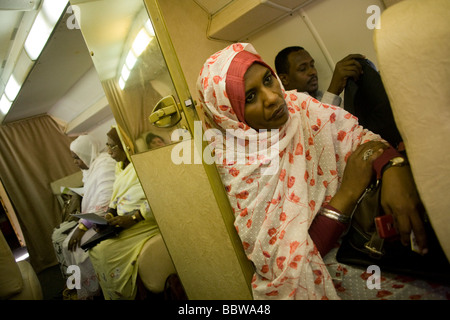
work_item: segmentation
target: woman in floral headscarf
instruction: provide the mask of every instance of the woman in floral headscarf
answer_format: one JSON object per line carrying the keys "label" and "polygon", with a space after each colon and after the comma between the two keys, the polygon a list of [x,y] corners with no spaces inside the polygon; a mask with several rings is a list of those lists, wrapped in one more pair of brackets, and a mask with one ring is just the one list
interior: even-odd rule
{"label": "woman in floral headscarf", "polygon": [[[254,299],[339,299],[325,264],[322,259],[345,229],[351,212],[357,200],[371,179],[373,166],[383,166],[374,159],[390,159],[396,152],[380,141],[380,137],[359,126],[356,118],[340,108],[323,104],[311,97],[295,91],[286,92],[270,67],[264,63],[250,44],[236,43],[212,55],[203,66],[197,84],[200,102],[199,113],[207,133],[212,135],[211,139],[219,171],[235,214],[235,224],[248,258],[254,263],[255,273],[252,282]],[[425,244],[417,209],[419,201],[409,169],[404,167],[385,170],[383,188],[385,211],[394,214],[401,226],[402,236],[408,235],[413,228],[423,248]],[[257,150],[250,148],[252,142],[257,144]],[[230,137],[238,141],[230,146]],[[401,188],[397,192],[393,193],[391,188]]]}

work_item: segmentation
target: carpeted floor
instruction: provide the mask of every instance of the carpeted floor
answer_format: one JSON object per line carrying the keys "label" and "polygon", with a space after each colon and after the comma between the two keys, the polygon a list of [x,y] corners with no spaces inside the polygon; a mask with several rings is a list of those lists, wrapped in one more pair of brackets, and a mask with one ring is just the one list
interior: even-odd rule
{"label": "carpeted floor", "polygon": [[42,271],[37,275],[42,287],[43,295],[43,300],[63,300],[63,291],[65,288],[65,280],[62,275],[59,265],[55,265]]}

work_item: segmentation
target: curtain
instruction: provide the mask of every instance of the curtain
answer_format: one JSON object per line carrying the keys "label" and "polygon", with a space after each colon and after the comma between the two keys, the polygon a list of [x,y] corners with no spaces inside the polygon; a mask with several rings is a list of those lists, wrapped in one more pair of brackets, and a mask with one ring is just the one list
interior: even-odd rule
{"label": "curtain", "polygon": [[53,247],[51,237],[54,228],[61,223],[61,208],[50,187],[50,183],[80,170],[74,163],[69,148],[72,139],[64,134],[62,127],[55,122],[50,116],[45,115],[0,126],[0,177],[14,207],[25,239],[30,257],[30,262],[37,273],[58,263]]}

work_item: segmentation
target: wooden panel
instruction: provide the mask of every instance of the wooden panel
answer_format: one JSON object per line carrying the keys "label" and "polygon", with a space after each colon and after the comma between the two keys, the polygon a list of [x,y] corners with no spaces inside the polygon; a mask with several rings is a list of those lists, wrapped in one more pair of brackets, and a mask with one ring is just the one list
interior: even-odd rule
{"label": "wooden panel", "polygon": [[170,254],[185,289],[190,299],[252,299],[250,283],[253,272],[253,268],[243,251],[242,246],[233,225],[234,218],[228,205],[218,198],[215,192],[224,192],[222,182],[214,177],[208,177],[205,167],[201,164],[185,164],[175,165],[171,158],[172,148],[193,148],[193,142],[189,141],[132,156],[133,162]]}

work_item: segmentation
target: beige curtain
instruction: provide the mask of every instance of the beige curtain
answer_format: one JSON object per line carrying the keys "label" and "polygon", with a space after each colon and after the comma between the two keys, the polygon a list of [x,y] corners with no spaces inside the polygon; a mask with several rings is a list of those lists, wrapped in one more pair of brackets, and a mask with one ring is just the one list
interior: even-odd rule
{"label": "beige curtain", "polygon": [[57,263],[51,239],[53,229],[61,223],[61,209],[50,187],[50,183],[78,171],[71,157],[69,146],[72,139],[65,134],[60,126],[49,116],[45,115],[0,126],[0,177],[14,207],[24,235],[30,257],[30,261],[37,273]]}

